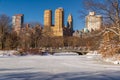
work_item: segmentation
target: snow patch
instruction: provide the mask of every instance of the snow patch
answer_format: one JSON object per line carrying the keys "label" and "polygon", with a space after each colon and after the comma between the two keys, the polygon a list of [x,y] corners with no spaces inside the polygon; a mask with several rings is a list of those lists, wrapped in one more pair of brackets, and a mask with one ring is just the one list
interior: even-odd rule
{"label": "snow patch", "polygon": [[86,54],[87,55],[101,55],[96,51],[91,51]]}
{"label": "snow patch", "polygon": [[120,63],[119,59],[118,61],[114,61],[113,63],[116,64],[120,64]]}
{"label": "snow patch", "polygon": [[113,58],[107,58],[103,61],[115,64],[120,64],[120,60],[116,60]]}
{"label": "snow patch", "polygon": [[85,57],[90,58],[94,58],[100,56],[102,54],[100,54],[96,51],[91,51],[86,54],[87,56]]}
{"label": "snow patch", "polygon": [[0,50],[0,56],[12,56],[17,53],[20,53],[18,51],[14,50]]}

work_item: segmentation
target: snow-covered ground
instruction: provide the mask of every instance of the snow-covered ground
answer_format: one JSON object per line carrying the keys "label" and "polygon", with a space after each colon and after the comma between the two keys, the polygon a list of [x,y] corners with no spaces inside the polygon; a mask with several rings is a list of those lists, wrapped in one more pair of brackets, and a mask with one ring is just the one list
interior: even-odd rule
{"label": "snow-covered ground", "polygon": [[0,57],[0,80],[120,80],[120,65],[117,65],[105,63],[100,60],[98,56],[94,56],[94,58],[90,58],[89,59],[90,55],[79,56],[69,55],[65,56],[20,56],[12,56]]}
{"label": "snow-covered ground", "polygon": [[0,57],[5,56],[13,56],[15,54],[20,53],[18,51],[14,50],[3,50],[5,51],[1,50],[0,51]]}

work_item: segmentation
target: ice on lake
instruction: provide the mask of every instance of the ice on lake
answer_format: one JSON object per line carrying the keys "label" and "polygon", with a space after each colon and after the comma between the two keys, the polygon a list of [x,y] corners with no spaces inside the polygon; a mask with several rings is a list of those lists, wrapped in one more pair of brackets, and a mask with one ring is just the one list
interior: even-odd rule
{"label": "ice on lake", "polygon": [[[62,56],[65,53],[61,53],[59,54],[63,54],[59,56],[52,55],[54,56],[42,56],[38,55],[32,56],[31,55],[27,56],[16,56],[0,57],[0,80],[120,80],[120,65],[116,65],[107,63],[105,63],[99,60],[99,58],[87,58],[88,55],[77,55],[77,54],[70,56],[72,55],[67,56]],[[56,54],[58,54],[57,52]],[[68,53],[66,54],[68,55]],[[73,54],[72,52],[71,54]]]}

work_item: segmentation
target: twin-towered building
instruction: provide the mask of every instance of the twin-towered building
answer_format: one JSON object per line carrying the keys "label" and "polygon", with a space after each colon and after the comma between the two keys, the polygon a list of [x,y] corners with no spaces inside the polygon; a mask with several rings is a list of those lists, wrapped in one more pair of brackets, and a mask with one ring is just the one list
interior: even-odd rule
{"label": "twin-towered building", "polygon": [[64,12],[63,8],[59,8],[55,10],[55,19],[54,17],[55,21],[54,19],[55,22],[54,23],[56,24],[52,25],[52,11],[50,10],[45,10],[44,15],[44,32],[49,32],[49,34],[51,34],[53,36],[72,36],[73,30],[73,19],[71,13],[68,17],[67,23],[67,27],[65,27],[64,22]]}
{"label": "twin-towered building", "polygon": [[[52,11],[50,10],[45,10],[44,13],[44,27],[42,31],[46,34],[46,33],[50,35],[51,36],[72,36],[73,30],[73,19],[71,13],[68,17],[67,23],[67,27],[64,26],[64,12],[63,8],[59,8],[55,10],[55,25],[52,25]],[[23,14],[19,14],[12,17],[14,18],[12,20],[13,24],[13,30],[17,32],[18,34],[22,28],[24,19],[24,15]]]}

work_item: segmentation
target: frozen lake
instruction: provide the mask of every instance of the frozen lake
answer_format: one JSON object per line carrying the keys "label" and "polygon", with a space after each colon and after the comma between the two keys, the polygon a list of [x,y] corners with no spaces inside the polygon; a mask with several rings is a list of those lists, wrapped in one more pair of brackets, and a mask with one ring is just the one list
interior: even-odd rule
{"label": "frozen lake", "polygon": [[13,56],[15,57],[0,57],[0,80],[120,80],[120,65],[118,65],[110,64],[99,61],[99,59],[87,58],[87,56],[27,56],[19,57]]}

